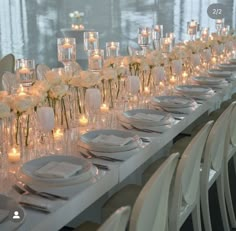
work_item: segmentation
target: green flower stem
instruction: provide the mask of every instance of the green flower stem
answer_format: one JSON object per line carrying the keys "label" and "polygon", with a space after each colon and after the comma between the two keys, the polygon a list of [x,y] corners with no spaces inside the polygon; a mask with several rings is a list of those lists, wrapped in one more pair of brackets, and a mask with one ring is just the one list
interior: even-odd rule
{"label": "green flower stem", "polygon": [[[63,97],[62,100],[62,104],[65,118],[67,129],[69,129],[69,126],[67,117],[65,103]],[[63,116],[62,115],[62,117],[63,117]]]}
{"label": "green flower stem", "polygon": [[28,146],[28,142],[29,130],[29,129],[30,115],[27,115],[27,122],[26,133],[25,142],[25,146]]}
{"label": "green flower stem", "polygon": [[116,99],[118,99],[120,91],[120,78],[122,77],[118,76],[118,81],[117,92]]}
{"label": "green flower stem", "polygon": [[16,126],[15,139],[17,146],[19,144],[18,139],[19,125],[20,114],[18,111],[16,115],[17,116],[16,121]]}
{"label": "green flower stem", "polygon": [[111,108],[113,108],[113,104],[112,91],[112,80],[108,80],[110,93],[110,104]]}
{"label": "green flower stem", "polygon": [[77,103],[80,115],[82,112],[82,111],[80,103],[80,99],[78,87],[76,87]]}

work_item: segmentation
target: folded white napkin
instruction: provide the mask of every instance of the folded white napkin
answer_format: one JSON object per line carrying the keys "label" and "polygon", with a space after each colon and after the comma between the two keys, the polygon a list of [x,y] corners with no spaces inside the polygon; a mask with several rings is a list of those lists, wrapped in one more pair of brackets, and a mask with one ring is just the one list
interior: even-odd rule
{"label": "folded white napkin", "polygon": [[133,119],[143,120],[147,120],[157,122],[161,121],[164,117],[163,115],[153,114],[138,113],[130,117]]}
{"label": "folded white napkin", "polygon": [[10,211],[6,209],[0,209],[0,223],[3,222],[4,219],[8,217]]}
{"label": "folded white napkin", "polygon": [[50,178],[69,178],[69,177],[74,175],[77,172],[82,169],[82,166],[66,162],[57,162],[53,161],[48,163],[47,164],[40,168],[35,171],[34,174],[41,177]]}
{"label": "folded white napkin", "polygon": [[97,137],[90,141],[93,143],[98,144],[103,144],[113,146],[123,146],[131,142],[132,140],[133,142],[133,138],[132,137],[124,138],[113,135],[107,135],[101,134],[103,135],[98,135]]}

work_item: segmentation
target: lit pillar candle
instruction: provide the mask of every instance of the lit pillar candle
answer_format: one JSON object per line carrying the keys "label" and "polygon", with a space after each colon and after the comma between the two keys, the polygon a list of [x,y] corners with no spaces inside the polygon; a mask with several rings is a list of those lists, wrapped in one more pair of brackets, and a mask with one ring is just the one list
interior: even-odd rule
{"label": "lit pillar candle", "polygon": [[111,42],[110,50],[111,48],[111,50],[115,50],[117,47],[114,42]]}
{"label": "lit pillar candle", "polygon": [[95,38],[93,33],[89,33],[89,36],[88,41],[91,42],[91,43],[96,41],[96,38]]}
{"label": "lit pillar candle", "polygon": [[186,79],[188,76],[188,74],[185,70],[182,75],[182,77]]}
{"label": "lit pillar candle", "polygon": [[88,124],[88,119],[84,116],[86,115],[82,115],[79,120],[79,121],[80,126],[87,126]]}
{"label": "lit pillar candle", "polygon": [[13,147],[8,154],[8,160],[12,163],[16,163],[20,161],[21,157],[19,149],[15,147]]}
{"label": "lit pillar candle", "polygon": [[103,106],[100,107],[100,111],[104,113],[105,113],[109,112],[109,108],[105,103],[101,105]]}

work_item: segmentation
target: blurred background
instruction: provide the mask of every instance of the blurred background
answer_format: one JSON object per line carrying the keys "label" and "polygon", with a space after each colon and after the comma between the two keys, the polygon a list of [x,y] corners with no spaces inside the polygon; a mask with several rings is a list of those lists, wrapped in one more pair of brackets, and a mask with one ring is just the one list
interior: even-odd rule
{"label": "blurred background", "polygon": [[[164,27],[164,34],[170,32],[174,32],[176,36],[176,41],[188,39],[186,32],[187,22],[193,19],[198,21],[201,27],[210,27],[211,32],[215,31],[215,20],[209,18],[207,14],[207,9],[210,4],[215,3],[221,3],[225,5],[227,13],[225,15],[225,25],[229,25],[234,28],[236,23],[236,0],[155,0],[100,0],[98,1],[89,0],[1,0],[0,17],[0,57],[12,52],[16,58],[26,58],[35,59],[36,63],[44,63],[51,67],[62,66],[57,60],[57,37],[64,37],[63,31],[70,31],[72,20],[68,14],[75,11],[83,12],[84,16],[81,21],[86,30],[94,30],[99,32],[100,38],[100,48],[104,48],[107,41],[120,41],[121,55],[127,55],[127,45],[137,46],[137,29],[139,25],[150,26],[161,23]],[[77,60],[84,59],[82,35],[77,38],[78,45]]]}

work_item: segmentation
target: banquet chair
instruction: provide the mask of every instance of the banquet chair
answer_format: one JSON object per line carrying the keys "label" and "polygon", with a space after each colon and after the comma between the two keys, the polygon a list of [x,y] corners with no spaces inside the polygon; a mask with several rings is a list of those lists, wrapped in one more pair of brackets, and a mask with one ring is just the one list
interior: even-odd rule
{"label": "banquet chair", "polygon": [[225,192],[226,204],[229,216],[230,222],[232,228],[236,228],[236,220],[233,205],[229,181],[229,168],[228,170],[229,165],[229,161],[233,158],[234,164],[234,169],[236,166],[236,125],[235,121],[236,115],[236,102],[235,100],[232,104],[232,110],[230,115],[229,126],[227,132],[225,148],[225,153],[224,158],[225,156],[224,177],[224,181],[225,187],[224,185]]}
{"label": "banquet chair", "polygon": [[[192,215],[193,225],[195,231],[201,231],[200,210],[200,168],[201,158],[203,154],[206,141],[209,133],[213,125],[213,121],[209,121],[194,137],[184,150],[179,162],[171,189],[169,220],[169,230],[172,231],[180,230],[181,227],[190,214]],[[148,179],[152,173],[154,168],[158,168],[157,167],[159,163],[156,160],[143,174],[144,181]]]}
{"label": "banquet chair", "polygon": [[43,64],[37,64],[36,67],[36,76],[37,80],[43,80],[45,79],[45,75],[47,71],[50,71],[50,69],[47,65]]}
{"label": "banquet chair", "polygon": [[[131,215],[129,229],[131,231],[141,231],[145,230],[152,231],[163,231],[167,230],[167,220],[168,214],[169,196],[170,186],[176,166],[178,161],[179,153],[174,153],[167,158],[151,177],[144,187],[138,186],[132,195],[132,193],[127,194],[127,190],[122,189],[107,201],[103,207],[103,216],[104,212],[116,210],[116,206],[119,204],[126,205],[130,205],[133,209]],[[129,188],[133,189],[132,185],[128,185],[124,188]]]}
{"label": "banquet chair", "polygon": [[4,72],[9,71],[7,72],[12,72],[12,73],[14,72],[15,64],[15,58],[13,54],[9,54],[5,56],[0,60],[0,90],[3,90],[2,80],[2,76]]}
{"label": "banquet chair", "polygon": [[79,228],[74,229],[74,231],[96,231],[94,230],[101,231],[125,231],[127,226],[130,215],[131,208],[129,206],[125,206],[116,210],[98,229],[99,224],[91,223],[87,222],[78,227]]}
{"label": "banquet chair", "polygon": [[14,73],[8,72],[4,72],[2,76],[2,82],[3,90],[8,91],[9,94],[12,93],[12,89],[15,88],[17,88],[18,83],[17,82],[16,75]]}
{"label": "banquet chair", "polygon": [[211,130],[207,140],[203,157],[203,162],[201,166],[201,183],[200,188],[201,208],[204,226],[206,231],[211,231],[212,229],[210,213],[209,202],[209,190],[216,181],[217,192],[219,203],[221,216],[223,223],[224,231],[230,230],[229,227],[228,218],[226,208],[225,198],[224,191],[224,165],[225,160],[224,155],[227,138],[227,132],[229,123],[230,115],[233,107],[232,103],[219,117],[214,124]]}

